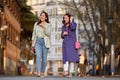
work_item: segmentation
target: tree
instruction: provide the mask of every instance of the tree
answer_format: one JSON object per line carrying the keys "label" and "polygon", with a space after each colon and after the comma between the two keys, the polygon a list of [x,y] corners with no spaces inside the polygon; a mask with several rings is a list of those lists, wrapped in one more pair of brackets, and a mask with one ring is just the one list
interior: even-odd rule
{"label": "tree", "polygon": [[[38,17],[32,13],[31,11],[32,8],[26,4],[26,0],[21,0],[23,7],[21,11],[21,25],[23,29],[23,34],[21,35],[21,37],[28,38],[28,37],[31,37],[34,23],[38,20]],[[23,35],[24,34],[24,35]]]}
{"label": "tree", "polygon": [[[100,62],[104,52],[107,50],[108,52],[110,51],[110,47],[109,47],[111,40],[111,36],[109,36],[110,28],[109,29],[108,17],[111,16],[112,16],[114,20],[113,25],[112,32],[114,36],[113,38],[115,43],[116,43],[115,47],[115,51],[116,50],[120,49],[120,36],[119,38],[120,32],[120,7],[118,6],[120,3],[120,1],[118,0],[84,0],[79,2],[81,3],[76,3],[75,0],[73,0],[70,2],[68,1],[64,3],[64,4],[68,6],[69,8],[74,9],[73,12],[74,10],[74,15],[76,14],[78,15],[78,19],[82,22],[82,24],[84,27],[84,29],[86,33],[87,38],[85,39],[89,42],[89,46],[88,44],[90,50],[94,53],[98,60],[98,62]],[[90,27],[91,27],[91,31],[89,31],[87,26],[86,25],[86,24],[90,24],[89,28]],[[108,38],[109,43],[106,47],[106,40]],[[94,47],[93,44],[93,43],[98,46],[99,47]],[[81,7],[85,8],[83,9],[85,10],[81,10]],[[91,32],[94,35],[92,36],[91,37]]]}
{"label": "tree", "polygon": [[28,61],[31,57],[32,59],[34,55],[32,53],[30,48],[31,42],[32,33],[34,24],[38,19],[38,17],[31,12],[32,8],[26,4],[26,0],[21,0],[23,6],[21,12],[21,24],[23,32],[22,30],[21,35],[21,58],[26,59]]}

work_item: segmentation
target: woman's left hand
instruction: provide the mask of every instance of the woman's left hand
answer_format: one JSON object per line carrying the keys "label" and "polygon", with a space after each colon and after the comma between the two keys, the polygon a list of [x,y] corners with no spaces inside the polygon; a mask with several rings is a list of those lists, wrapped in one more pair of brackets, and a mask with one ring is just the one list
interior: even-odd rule
{"label": "woman's left hand", "polygon": [[70,17],[70,22],[73,22],[73,17]]}
{"label": "woman's left hand", "polygon": [[45,31],[45,27],[43,23],[41,23],[40,25]]}

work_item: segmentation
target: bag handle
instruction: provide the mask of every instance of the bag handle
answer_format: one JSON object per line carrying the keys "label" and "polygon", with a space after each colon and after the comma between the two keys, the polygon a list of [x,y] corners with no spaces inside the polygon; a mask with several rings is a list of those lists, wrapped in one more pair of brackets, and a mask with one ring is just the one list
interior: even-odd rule
{"label": "bag handle", "polygon": [[76,33],[76,41],[79,42],[78,37],[78,29],[77,31],[78,27],[77,26]]}

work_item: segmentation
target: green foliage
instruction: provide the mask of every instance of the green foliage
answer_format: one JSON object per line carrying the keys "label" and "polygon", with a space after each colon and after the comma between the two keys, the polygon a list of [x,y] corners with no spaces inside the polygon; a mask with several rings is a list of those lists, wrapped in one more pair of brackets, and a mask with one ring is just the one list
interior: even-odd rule
{"label": "green foliage", "polygon": [[23,29],[25,34],[30,34],[25,36],[28,37],[32,37],[29,35],[31,35],[33,28],[34,23],[38,20],[38,17],[31,12],[30,10],[32,10],[31,6],[29,6],[26,4],[26,0],[21,0],[23,7],[21,11],[21,25]]}

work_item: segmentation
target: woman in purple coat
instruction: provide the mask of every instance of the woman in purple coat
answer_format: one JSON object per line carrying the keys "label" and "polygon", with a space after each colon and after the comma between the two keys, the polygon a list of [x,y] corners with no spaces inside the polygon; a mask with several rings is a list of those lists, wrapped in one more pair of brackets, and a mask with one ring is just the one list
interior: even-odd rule
{"label": "woman in purple coat", "polygon": [[63,61],[64,67],[64,76],[71,77],[72,77],[72,74],[74,70],[74,63],[78,61],[79,61],[79,57],[76,47],[75,49],[76,35],[76,27],[77,25],[73,20],[70,14],[65,14],[63,17],[63,24],[62,28],[61,37],[63,39],[62,48]]}

